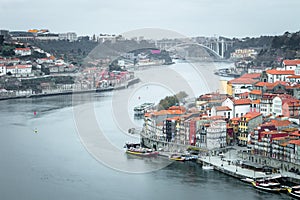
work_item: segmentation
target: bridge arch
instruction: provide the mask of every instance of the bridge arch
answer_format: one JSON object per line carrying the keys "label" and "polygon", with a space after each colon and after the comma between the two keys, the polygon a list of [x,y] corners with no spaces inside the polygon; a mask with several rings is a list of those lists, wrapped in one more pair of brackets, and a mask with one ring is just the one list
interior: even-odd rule
{"label": "bridge arch", "polygon": [[222,59],[222,56],[219,55],[218,52],[217,52],[210,48],[204,45],[199,43],[190,42],[186,42],[184,43],[180,43],[166,49],[167,50],[169,51],[176,48],[177,47],[188,46],[195,45],[203,48],[207,50],[207,51],[211,53],[219,59]]}

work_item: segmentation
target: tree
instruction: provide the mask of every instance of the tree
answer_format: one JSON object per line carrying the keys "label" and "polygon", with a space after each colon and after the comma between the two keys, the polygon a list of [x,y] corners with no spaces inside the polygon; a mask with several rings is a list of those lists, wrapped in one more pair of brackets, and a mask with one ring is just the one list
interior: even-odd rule
{"label": "tree", "polygon": [[188,96],[185,91],[181,91],[175,95],[171,96],[168,96],[161,100],[160,101],[158,107],[159,107],[158,110],[164,110],[170,108],[172,106],[179,105],[179,102],[183,101],[184,98]]}

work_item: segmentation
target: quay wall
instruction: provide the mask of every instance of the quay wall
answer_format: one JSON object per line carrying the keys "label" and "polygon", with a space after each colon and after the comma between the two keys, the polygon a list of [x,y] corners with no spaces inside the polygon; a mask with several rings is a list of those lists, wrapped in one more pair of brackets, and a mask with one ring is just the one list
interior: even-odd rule
{"label": "quay wall", "polygon": [[[240,165],[236,163],[234,164],[230,161],[223,160],[220,156],[215,155],[208,157],[209,156],[204,157],[200,157],[196,162],[202,165],[208,164],[213,166],[215,170],[240,180],[246,178],[262,178],[270,176],[264,172],[256,171],[251,169],[245,168]],[[254,156],[247,153],[241,152],[237,155],[237,159],[252,162],[252,158],[254,163],[276,167],[280,169],[280,174],[286,178],[290,182],[296,184],[300,184],[300,175],[286,171],[292,167],[299,166],[294,163],[283,162],[265,157],[265,158],[261,157],[251,158]],[[184,153],[188,147],[192,147],[189,145],[185,145],[168,142],[162,141],[147,137],[142,131],[141,134],[141,144],[149,148],[162,149],[159,156],[168,157],[173,153]],[[207,151],[203,149],[203,153]],[[278,172],[273,175],[278,175]]]}

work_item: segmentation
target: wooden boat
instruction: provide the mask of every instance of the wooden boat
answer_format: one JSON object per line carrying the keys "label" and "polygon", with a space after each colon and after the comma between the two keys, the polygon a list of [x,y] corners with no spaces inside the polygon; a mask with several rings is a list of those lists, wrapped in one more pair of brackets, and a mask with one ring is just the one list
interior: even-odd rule
{"label": "wooden boat", "polygon": [[300,185],[298,185],[288,188],[287,189],[289,195],[294,198],[299,199],[300,199]]}
{"label": "wooden boat", "polygon": [[185,157],[177,154],[173,154],[169,157],[170,160],[179,161],[183,161],[181,162],[186,161]]}
{"label": "wooden boat", "polygon": [[152,156],[156,156],[160,153],[157,151],[155,151],[149,148],[142,148],[140,143],[126,143],[124,147],[126,150],[125,152],[128,154],[140,156],[144,156],[147,157]]}
{"label": "wooden boat", "polygon": [[132,147],[126,150],[127,155],[128,154],[147,157],[154,156],[156,156],[160,153],[156,151],[151,150],[153,149],[143,148],[136,148]]}
{"label": "wooden boat", "polygon": [[262,180],[257,180],[252,182],[253,187],[260,190],[268,192],[277,193],[284,192],[286,189],[282,187],[281,186],[279,182],[276,182],[270,179],[260,179]]}

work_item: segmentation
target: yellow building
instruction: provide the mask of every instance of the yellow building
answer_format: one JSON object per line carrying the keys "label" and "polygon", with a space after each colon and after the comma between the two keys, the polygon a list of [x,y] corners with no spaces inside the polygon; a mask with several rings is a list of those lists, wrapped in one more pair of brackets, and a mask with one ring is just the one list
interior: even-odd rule
{"label": "yellow building", "polygon": [[262,123],[262,114],[258,112],[249,112],[247,113],[241,117],[241,119],[239,123],[239,130],[238,143],[243,146],[246,146],[248,141],[248,137],[249,133],[253,131],[256,127]]}

